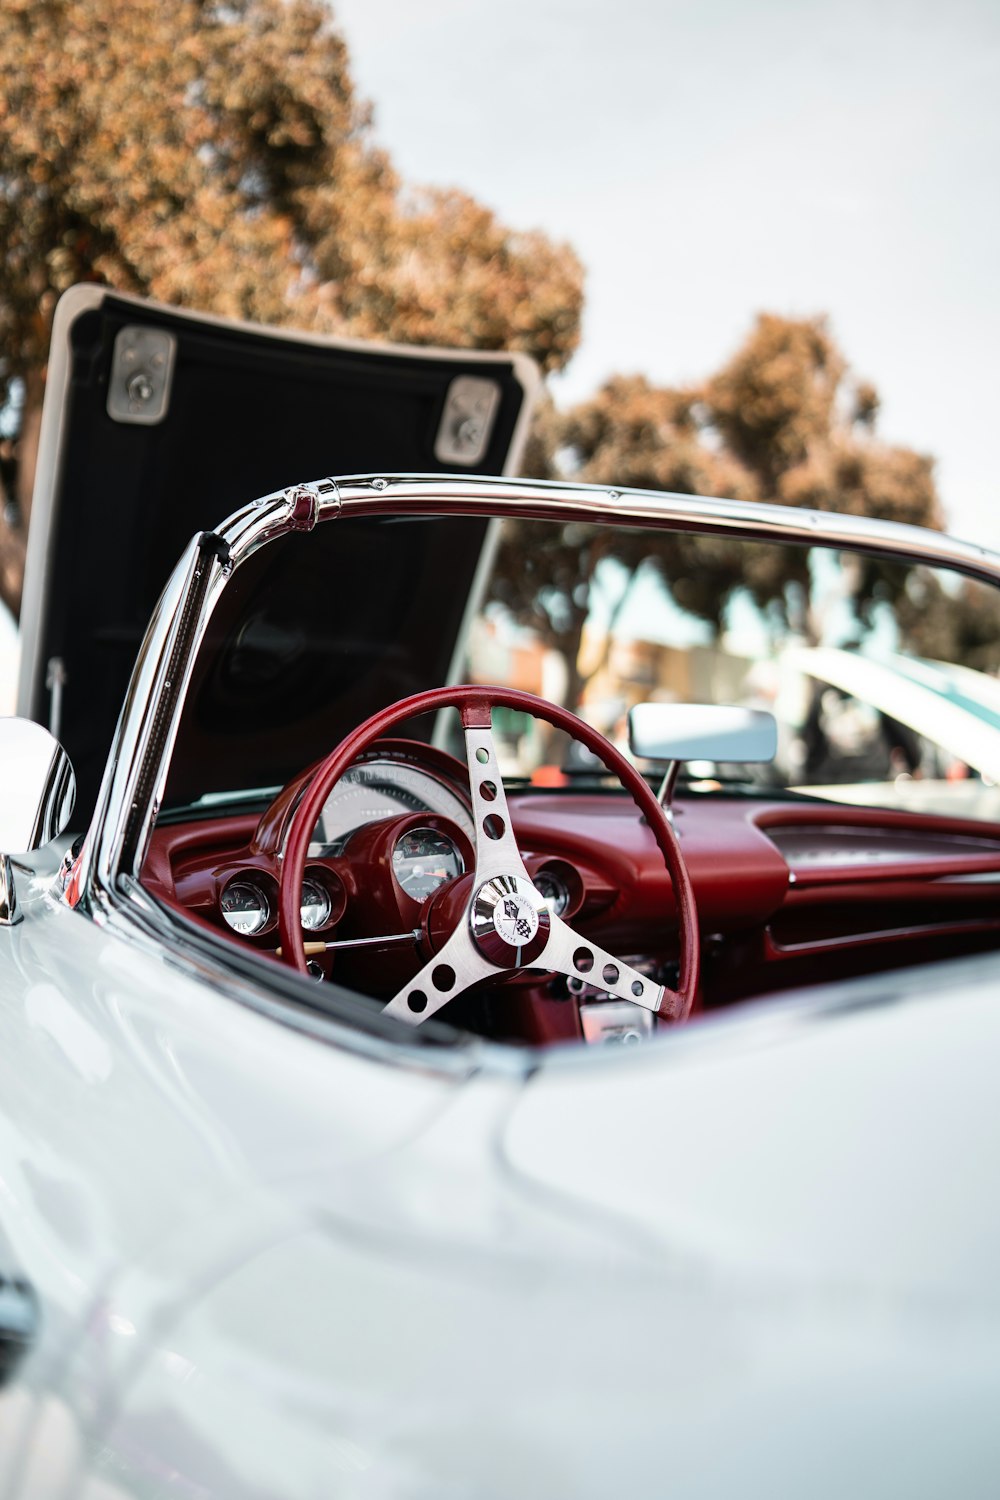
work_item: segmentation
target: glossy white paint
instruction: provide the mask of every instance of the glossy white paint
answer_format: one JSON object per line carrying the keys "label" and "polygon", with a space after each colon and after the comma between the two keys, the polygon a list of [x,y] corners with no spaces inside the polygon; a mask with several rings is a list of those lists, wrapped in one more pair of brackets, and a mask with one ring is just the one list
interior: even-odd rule
{"label": "glossy white paint", "polygon": [[1000,1101],[995,1083],[1000,1044],[997,966],[991,960],[978,984],[963,983],[961,966],[924,971],[924,994],[914,993],[913,976],[891,976],[872,983],[872,1000],[843,1014],[803,1011],[799,1004],[753,1005],[740,1016],[645,1050],[644,1057],[584,1070],[562,1068],[527,1089],[504,1137],[510,1161],[539,1184],[614,1214],[689,1263],[751,1273],[814,1291],[833,1288],[904,1304],[918,1298],[1000,1312],[1000,1213],[982,1185],[992,1162],[1000,1162]]}
{"label": "glossy white paint", "polygon": [[1000,1108],[993,1085],[1000,1039],[993,964],[964,986],[955,967],[941,978],[952,993],[903,1000],[900,980],[879,982],[899,1003],[839,1009],[785,1002],[636,1051],[555,1056],[524,1084],[514,1073],[449,1075],[382,1062],[296,1034],[207,989],[35,890],[0,959],[10,976],[0,1017],[0,1087],[3,1099],[0,1222],[45,1304],[42,1341],[18,1388],[2,1397],[6,1500],[151,1500],[176,1495],[268,1500],[318,1496],[604,1496],[621,1493],[722,1497],[746,1491],[746,1474],[766,1474],[771,1496],[992,1494],[1000,1447],[992,1417],[1000,1394],[1000,1303],[994,1277],[1000,1243],[993,1196],[980,1191],[1000,1156]]}
{"label": "glossy white paint", "polygon": [[[160,1304],[184,1295],[185,1262],[169,1248],[186,1240],[210,1260],[213,1221],[223,1241],[240,1227],[245,1251],[298,1209],[297,1176],[342,1170],[392,1150],[444,1106],[461,1079],[383,1065],[333,1049],[227,1000],[46,895],[39,882],[29,890],[21,872],[22,925],[0,935],[4,982],[0,1024],[0,1220],[6,1256],[33,1281],[43,1306],[40,1342],[22,1371],[25,1387],[64,1401],[81,1427],[81,1443],[95,1414],[116,1403],[136,1346],[129,1327],[142,1330],[159,1315]],[[37,1481],[26,1482],[6,1440],[7,1495],[38,1493]],[[142,1293],[122,1307],[119,1288],[127,1272]]]}

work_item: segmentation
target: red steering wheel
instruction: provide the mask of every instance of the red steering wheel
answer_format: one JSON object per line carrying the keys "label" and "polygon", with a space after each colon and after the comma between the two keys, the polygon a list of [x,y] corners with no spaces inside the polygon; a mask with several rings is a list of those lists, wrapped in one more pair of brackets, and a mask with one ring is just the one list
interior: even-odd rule
{"label": "red steering wheel", "polygon": [[[459,710],[465,737],[475,832],[476,861],[470,896],[456,926],[442,946],[385,1006],[386,1011],[416,1025],[470,986],[529,966],[585,979],[612,994],[676,1022],[687,1018],[696,997],[699,969],[698,922],[693,890],[672,823],[641,774],[600,733],[566,710],[525,692],[497,687],[459,686],[430,690],[402,700],[371,716],[349,735],[322,761],[289,824],[279,888],[279,923],[284,959],[305,974],[306,960],[299,918],[301,889],[310,839],[332,788],[361,752],[404,719],[450,706]],[[578,740],[621,780],[645,816],[671,876],[679,915],[680,967],[677,991],[657,984],[573,929],[549,910],[528,875],[514,837],[492,732],[493,706],[520,710],[542,719]]]}

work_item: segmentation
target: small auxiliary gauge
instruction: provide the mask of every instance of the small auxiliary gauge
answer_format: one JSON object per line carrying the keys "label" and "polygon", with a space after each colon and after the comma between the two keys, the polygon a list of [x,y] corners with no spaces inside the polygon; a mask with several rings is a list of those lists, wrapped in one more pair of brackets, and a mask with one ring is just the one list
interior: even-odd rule
{"label": "small auxiliary gauge", "polygon": [[570,903],[570,893],[563,881],[550,871],[543,869],[535,875],[532,882],[536,890],[542,897],[546,907],[551,914],[562,917]]}
{"label": "small auxiliary gauge", "polygon": [[332,912],[332,904],[330,895],[318,881],[306,878],[302,884],[300,904],[300,919],[302,928],[307,931],[315,931],[323,927],[329,922]]}
{"label": "small auxiliary gauge", "polygon": [[271,912],[269,901],[263,891],[259,887],[247,880],[234,880],[227,885],[221,896],[220,905],[223,917],[232,930],[242,936],[252,936],[261,932],[270,920]]}

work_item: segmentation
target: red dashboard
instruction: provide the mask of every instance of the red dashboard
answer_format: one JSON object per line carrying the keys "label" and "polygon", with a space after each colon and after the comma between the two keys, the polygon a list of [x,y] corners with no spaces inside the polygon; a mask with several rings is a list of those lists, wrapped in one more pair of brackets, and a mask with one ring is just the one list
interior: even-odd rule
{"label": "red dashboard", "polygon": [[[1000,934],[1000,841],[987,826],[949,818],[828,803],[731,796],[715,792],[677,798],[674,821],[697,900],[702,952],[701,1011],[771,990],[992,947]],[[356,825],[316,844],[307,863],[302,915],[312,972],[383,998],[443,942],[467,891],[474,857],[464,817],[464,767],[438,752],[396,742],[360,772],[333,822]],[[508,805],[529,873],[580,932],[652,974],[668,975],[677,951],[676,907],[669,877],[651,831],[626,795],[618,792],[511,791]],[[280,959],[276,914],[278,849],[303,778],[284,791],[264,815],[217,816],[163,825],[155,831],[142,875],[149,891],[231,939]],[[461,997],[452,1004],[453,1018],[477,1030],[539,1042],[577,1037],[602,993],[588,984],[529,973],[497,987],[497,994]],[[265,916],[243,898],[246,889],[255,890]]]}

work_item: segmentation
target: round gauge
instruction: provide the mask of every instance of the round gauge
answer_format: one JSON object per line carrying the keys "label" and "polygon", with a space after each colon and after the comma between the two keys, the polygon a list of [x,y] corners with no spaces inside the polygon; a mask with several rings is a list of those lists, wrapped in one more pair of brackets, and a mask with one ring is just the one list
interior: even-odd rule
{"label": "round gauge", "polygon": [[317,854],[341,847],[350,834],[363,825],[409,812],[435,813],[450,818],[472,839],[473,825],[467,806],[452,787],[418,766],[387,758],[376,758],[351,767],[334,787],[321,815],[319,827],[314,839]]}
{"label": "round gauge", "polygon": [[464,872],[464,862],[458,849],[450,837],[434,829],[424,827],[410,830],[401,836],[394,845],[391,860],[394,875],[401,888],[416,902],[423,902],[443,884]]}
{"label": "round gauge", "polygon": [[270,920],[271,912],[270,903],[262,890],[249,880],[236,879],[230,882],[222,893],[220,904],[223,917],[230,928],[242,936],[251,936],[260,933]]}
{"label": "round gauge", "polygon": [[536,874],[533,881],[534,888],[542,898],[547,910],[552,914],[559,916],[564,914],[570,902],[570,892],[564,883],[550,871],[543,869]]}
{"label": "round gauge", "polygon": [[315,931],[325,926],[330,919],[332,912],[332,904],[330,895],[318,881],[308,878],[303,881],[300,902],[300,919],[303,930]]}

